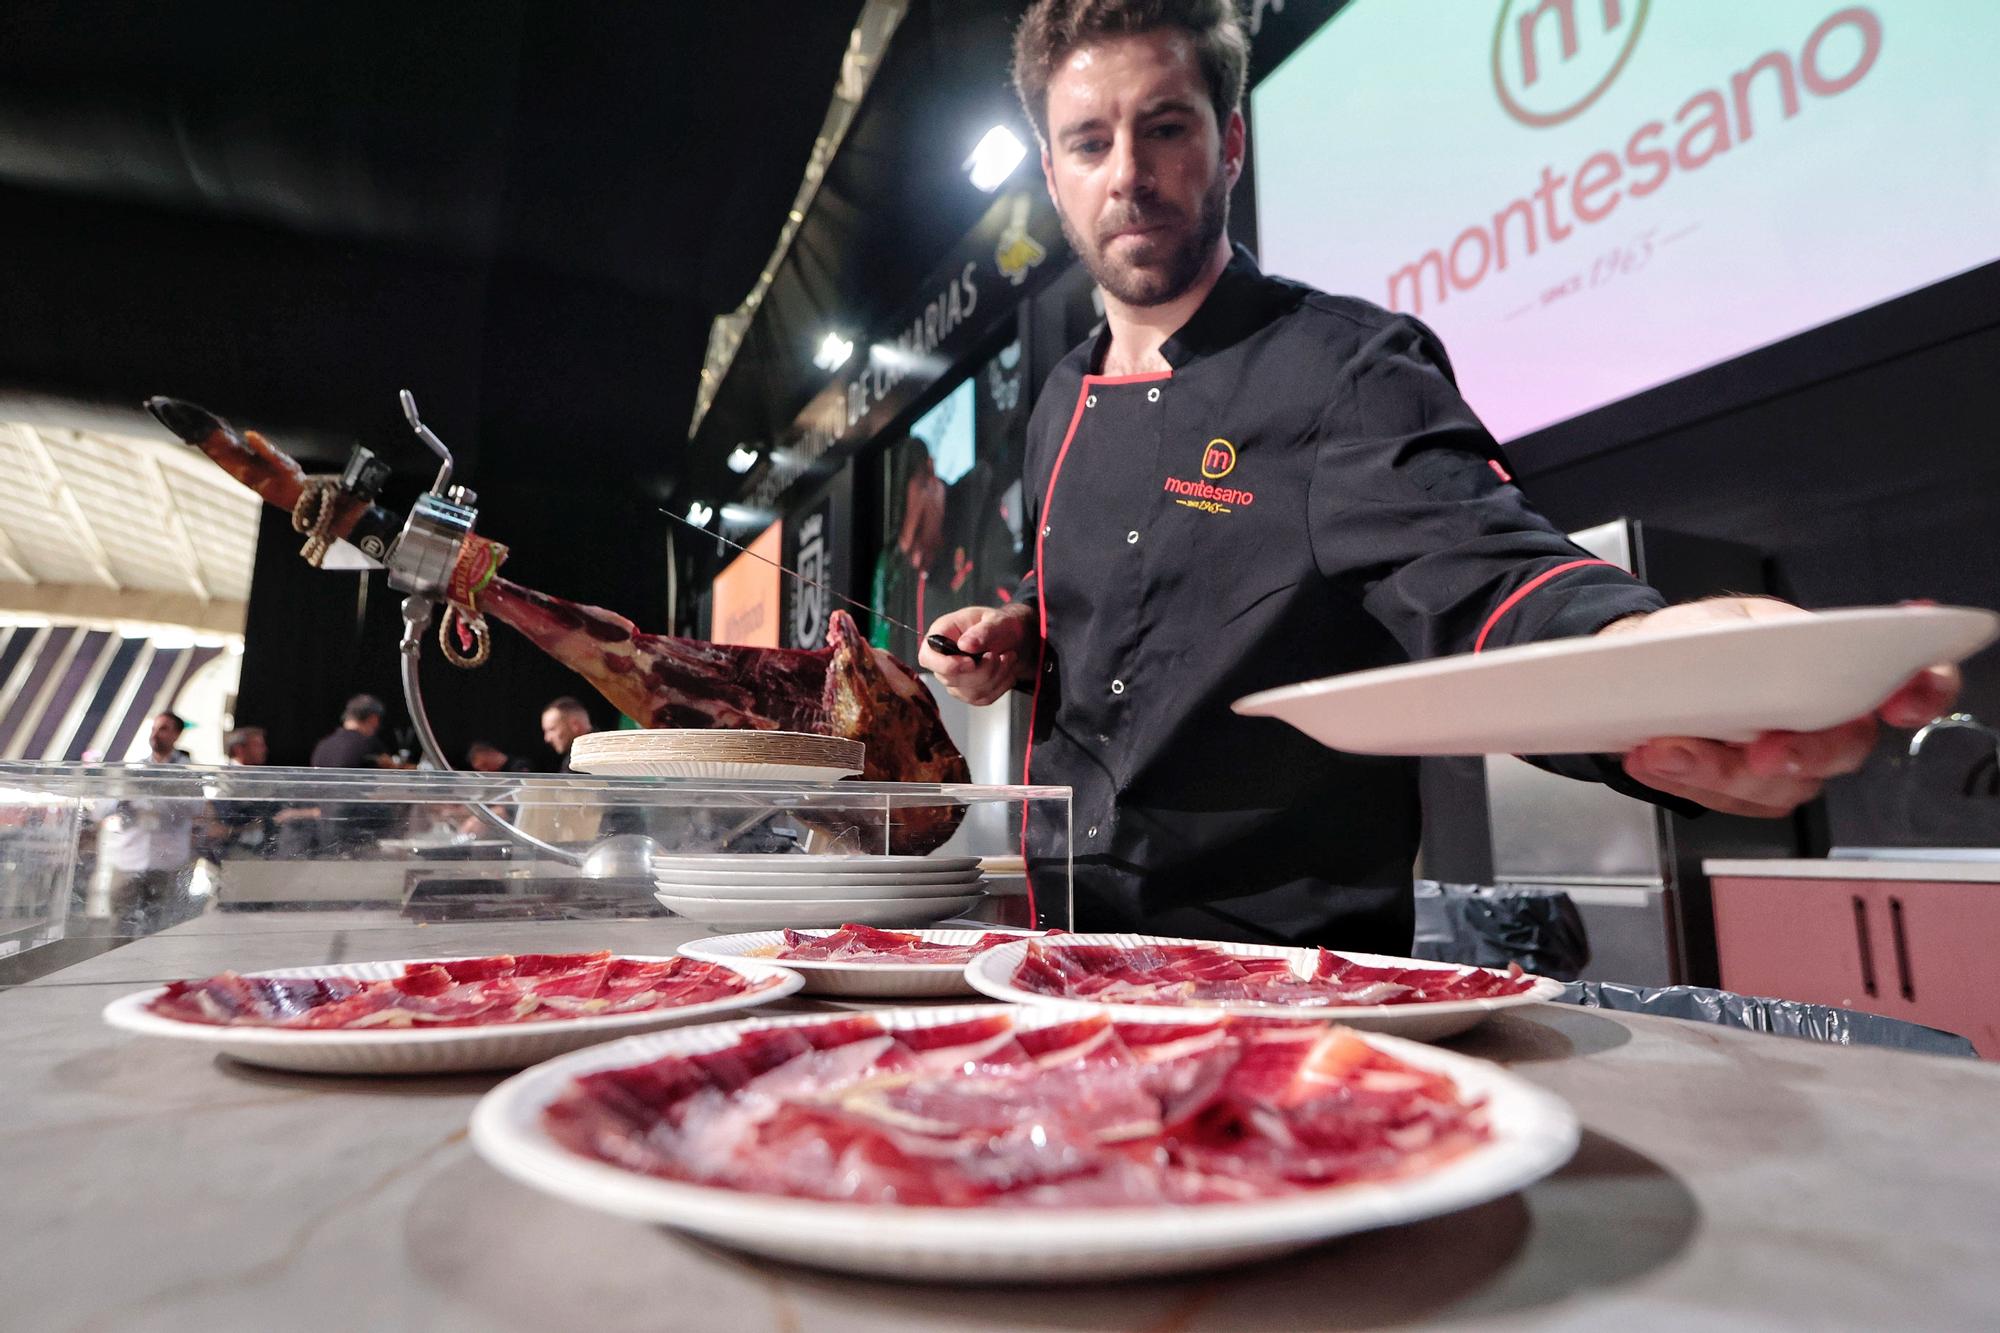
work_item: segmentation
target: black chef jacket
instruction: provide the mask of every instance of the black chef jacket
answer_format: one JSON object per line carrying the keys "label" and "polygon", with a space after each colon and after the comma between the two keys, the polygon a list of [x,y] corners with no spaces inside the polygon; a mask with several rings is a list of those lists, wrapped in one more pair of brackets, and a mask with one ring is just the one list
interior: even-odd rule
{"label": "black chef jacket", "polygon": [[[1231,701],[1265,688],[1414,659],[1595,632],[1617,618],[1662,607],[1656,591],[1570,543],[1509,484],[1501,451],[1458,394],[1443,347],[1419,321],[1262,274],[1240,247],[1199,311],[1161,349],[1171,371],[1114,378],[1097,374],[1108,333],[1076,349],[1054,370],[1030,420],[1025,472],[1037,542],[1022,593],[1038,600],[1044,641],[1035,676],[1029,780],[1074,788],[1069,830],[1044,813],[1029,816],[1025,848],[1040,892],[1060,891],[1059,858],[1066,833],[1073,858],[1076,927],[1334,946],[1407,955],[1412,933],[1411,871],[1421,832],[1415,760],[1336,753],[1279,720],[1234,715]],[[1550,767],[1663,801],[1601,756],[1545,760]]]}

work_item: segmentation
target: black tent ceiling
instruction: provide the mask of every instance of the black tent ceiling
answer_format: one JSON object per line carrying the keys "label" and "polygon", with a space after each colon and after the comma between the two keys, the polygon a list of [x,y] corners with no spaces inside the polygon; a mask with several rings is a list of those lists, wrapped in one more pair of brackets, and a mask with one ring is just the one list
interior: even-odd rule
{"label": "black tent ceiling", "polygon": [[167,4],[17,3],[0,12],[0,414],[31,399],[128,409],[149,392],[189,397],[331,458],[357,437],[419,465],[395,412],[394,390],[408,385],[479,479],[560,475],[669,489],[679,464],[710,319],[740,301],[770,253],[824,113],[861,0],[732,0],[730,4],[540,2],[276,4],[223,0]]}
{"label": "black tent ceiling", "polygon": [[[833,163],[696,438],[697,489],[718,494],[720,460],[737,442],[777,442],[828,376],[811,363],[817,339],[832,330],[851,337],[881,330],[911,301],[925,277],[986,212],[993,199],[970,184],[962,164],[982,135],[996,123],[1030,142],[1033,135],[1008,82],[1012,32],[1024,0],[916,0],[895,35],[851,130]],[[1032,157],[1019,172],[1036,171]]]}

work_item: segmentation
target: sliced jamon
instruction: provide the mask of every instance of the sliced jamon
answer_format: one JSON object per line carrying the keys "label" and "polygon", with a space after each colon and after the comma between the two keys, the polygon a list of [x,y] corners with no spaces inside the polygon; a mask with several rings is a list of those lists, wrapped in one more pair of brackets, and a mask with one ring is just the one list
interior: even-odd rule
{"label": "sliced jamon", "polygon": [[1312,976],[1298,977],[1286,958],[1243,957],[1208,945],[1078,945],[1031,942],[1011,977],[1014,986],[1037,994],[1129,1004],[1176,1005],[1263,1005],[1310,1008],[1392,1005],[1488,998],[1526,992],[1533,983],[1516,967],[1504,976],[1475,968],[1370,967],[1320,949]]}
{"label": "sliced jamon", "polygon": [[[544,1114],[549,1133],[572,1151],[649,1174],[753,1192],[878,1205],[1056,1207],[1218,1202],[1267,1197],[1427,1169],[1475,1147],[1486,1135],[1482,1107],[1464,1101],[1448,1078],[1402,1064],[1349,1032],[1326,1024],[1233,1019],[1203,1024],[1114,1024],[1100,1018],[1013,1031],[1011,1014],[933,1028],[890,1032],[868,1017],[751,1031],[723,1050],[576,1078]],[[926,1057],[988,1046],[997,1039],[1030,1058],[940,1069]]]}
{"label": "sliced jamon", "polygon": [[600,1012],[608,1008],[611,1000],[603,997],[609,970],[608,958],[601,958],[594,962],[568,969],[537,974],[517,973],[517,978],[538,1002],[555,1010],[576,1013]]}
{"label": "sliced jamon", "polygon": [[554,954],[527,954],[516,957],[513,975],[521,977],[535,977],[587,968],[608,962],[612,956],[608,950],[591,953]]}
{"label": "sliced jamon", "polygon": [[729,967],[686,959],[652,962],[594,954],[506,956],[409,964],[393,979],[365,982],[349,978],[245,977],[230,972],[202,980],[172,983],[150,1006],[152,1011],[178,1020],[205,1024],[363,1030],[554,1021],[603,1013],[629,1013],[704,1003],[775,984],[775,978],[752,983]]}
{"label": "sliced jamon", "polygon": [[200,981],[174,982],[151,1006],[154,1012],[184,1021],[222,1025],[284,1026],[303,1018],[319,1008],[342,1001],[364,990],[368,984],[345,978],[253,978],[228,972]]}
{"label": "sliced jamon", "polygon": [[821,936],[790,930],[783,932],[783,943],[767,956],[782,961],[835,961],[853,963],[964,965],[978,954],[999,945],[1013,942],[1020,937],[988,931],[970,944],[950,944],[924,940],[920,936],[849,923]]}
{"label": "sliced jamon", "polygon": [[513,975],[517,961],[511,954],[470,959],[442,960],[434,965],[444,970],[455,981],[477,981]]}

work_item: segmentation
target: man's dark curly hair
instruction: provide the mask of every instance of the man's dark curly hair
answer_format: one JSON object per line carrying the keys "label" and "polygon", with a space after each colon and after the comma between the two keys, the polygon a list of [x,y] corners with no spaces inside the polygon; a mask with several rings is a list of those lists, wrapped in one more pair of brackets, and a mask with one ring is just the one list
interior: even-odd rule
{"label": "man's dark curly hair", "polygon": [[1192,39],[1220,129],[1227,126],[1230,115],[1239,108],[1247,79],[1250,43],[1234,0],[1035,0],[1015,31],[1012,81],[1043,145],[1048,144],[1047,93],[1054,70],[1076,48],[1099,38],[1178,28]]}

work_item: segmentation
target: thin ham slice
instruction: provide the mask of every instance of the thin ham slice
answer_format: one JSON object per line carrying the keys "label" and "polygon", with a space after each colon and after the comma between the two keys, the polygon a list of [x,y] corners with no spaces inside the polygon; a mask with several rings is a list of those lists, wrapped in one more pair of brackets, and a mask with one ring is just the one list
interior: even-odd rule
{"label": "thin ham slice", "polygon": [[963,965],[977,955],[999,945],[1015,942],[1019,936],[988,932],[969,944],[959,945],[926,941],[917,935],[846,923],[833,931],[818,935],[786,929],[782,944],[768,956],[778,961],[836,961],[846,963],[882,965],[937,964]]}
{"label": "thin ham slice", "polygon": [[1418,1004],[1497,997],[1525,992],[1533,985],[1517,966],[1503,975],[1476,968],[1414,968],[1369,966],[1320,949],[1311,977],[1297,977],[1286,958],[1241,957],[1209,945],[1107,945],[1047,944],[1032,940],[1011,978],[1016,987],[1039,994],[1117,1003],[1190,1006],[1240,1004],[1317,1008]]}
{"label": "thin ham slice", "polygon": [[[1479,1145],[1488,1135],[1482,1106],[1462,1099],[1450,1079],[1405,1065],[1337,1026],[1233,1018],[1206,1024],[1117,1023],[1101,1017],[1021,1030],[1006,1013],[939,1027],[890,1031],[869,1016],[751,1031],[726,1048],[577,1077],[544,1112],[545,1128],[569,1150],[648,1175],[758,1193],[888,1206],[1041,1208],[1213,1203],[1275,1196],[1428,1170]],[[942,1057],[969,1052],[984,1055],[947,1068]]]}
{"label": "thin ham slice", "polygon": [[504,956],[407,964],[397,977],[369,983],[349,978],[245,977],[231,972],[200,980],[174,982],[149,1006],[153,1012],[182,1021],[206,1024],[366,1031],[550,1021],[607,1013],[629,1013],[703,1003],[769,985],[775,981],[749,982],[737,972],[716,964],[680,958],[663,961],[623,959],[602,953]]}

